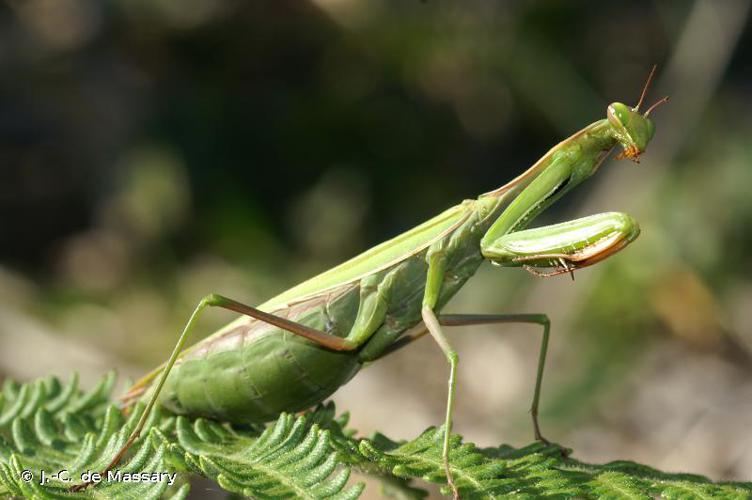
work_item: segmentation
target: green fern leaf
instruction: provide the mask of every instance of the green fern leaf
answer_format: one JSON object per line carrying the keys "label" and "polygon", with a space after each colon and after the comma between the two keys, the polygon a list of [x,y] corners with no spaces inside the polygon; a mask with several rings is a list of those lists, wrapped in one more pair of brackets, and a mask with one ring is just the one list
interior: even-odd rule
{"label": "green fern leaf", "polygon": [[347,427],[350,415],[346,412],[337,417],[334,402],[328,402],[317,407],[315,411],[310,414],[309,421],[330,432],[330,437],[333,447],[337,450],[339,459],[364,474],[379,482],[382,496],[402,500],[418,500],[428,496],[428,492],[420,488],[413,487],[411,478],[403,478],[388,474],[373,465],[369,459],[359,452],[359,440],[354,438],[356,431]]}
{"label": "green fern leaf", "polygon": [[[214,480],[226,491],[257,498],[314,498],[355,499],[363,490],[363,484],[349,485],[351,468],[380,480],[383,494],[395,499],[422,499],[426,493],[411,484],[420,479],[441,485],[448,495],[441,456],[443,432],[432,427],[411,442],[397,443],[378,433],[370,440],[358,440],[347,426],[347,414],[337,416],[333,404],[327,404],[301,418],[283,414],[270,426],[235,427],[200,418],[175,417],[157,409],[150,416],[142,435],[118,469],[120,474],[148,472],[191,472]],[[23,385],[6,379],[0,394],[0,495],[47,499],[58,498],[185,498],[189,484],[168,485],[166,480],[144,482],[104,481],[75,495],[69,491],[84,471],[101,471],[125,442],[143,411],[143,404],[136,405],[127,417],[111,402],[110,395],[115,379],[110,373],[91,390],[83,393],[74,374],[65,385],[55,378],[43,378]],[[752,499],[752,483],[714,483],[699,475],[666,473],[627,460],[595,465],[564,458],[559,447],[537,443],[518,449],[507,446],[481,449],[455,435],[450,440],[450,456],[453,475],[463,498],[591,498],[622,499],[663,498],[680,500],[722,498]],[[40,485],[41,471],[49,474],[66,469],[68,480],[52,478]],[[23,479],[30,473],[32,480]]]}
{"label": "green fern leaf", "polygon": [[[363,440],[360,444],[361,453],[374,462],[386,473],[391,473],[401,478],[420,477],[429,482],[445,485],[446,481],[442,459],[443,433],[442,429],[430,428],[414,440],[400,445],[379,434],[370,440]],[[462,496],[483,492],[490,498],[498,498],[502,495],[514,491],[516,484],[511,484],[503,477],[504,465],[502,461],[490,461],[470,444],[463,444],[459,436],[453,435],[450,441],[450,462],[455,483]]]}
{"label": "green fern leaf", "polygon": [[[709,498],[752,499],[752,483],[713,483],[702,476],[664,473],[641,465],[623,461],[602,465],[592,465],[565,458],[559,446],[536,443],[520,449],[505,446],[495,449],[479,449],[468,443],[462,443],[460,436],[453,435],[450,441],[450,461],[454,480],[463,498],[546,498],[650,499],[658,497],[684,500]],[[395,443],[380,435],[360,443],[360,452],[387,473],[406,478],[420,477],[427,481],[444,485],[446,481],[441,456],[444,432],[440,429],[430,428],[415,440],[402,444]],[[448,489],[444,486],[441,491],[448,495]]]}
{"label": "green fern leaf", "polygon": [[[46,499],[59,498],[161,498],[169,485],[166,479],[145,483],[143,475],[133,476],[144,471],[171,473],[173,468],[164,460],[165,446],[157,446],[148,439],[138,441],[129,460],[118,467],[118,481],[104,479],[99,485],[75,494],[70,493],[71,486],[79,484],[82,473],[102,471],[125,441],[143,411],[143,406],[137,406],[127,420],[117,408],[108,401],[115,379],[114,374],[108,374],[91,390],[85,393],[78,390],[78,378],[74,375],[65,386],[56,378],[40,379],[27,384],[20,384],[5,380],[0,407],[0,495]],[[160,417],[158,411],[149,420],[148,426],[153,425]],[[174,492],[178,497],[187,495],[186,486]]]}
{"label": "green fern leaf", "polygon": [[[70,493],[69,488],[76,482],[61,481],[57,479],[51,479],[44,484],[40,484],[41,472],[28,462],[24,462],[24,456],[12,454],[8,463],[0,463],[0,479],[8,494],[41,499],[76,498],[94,498],[153,499],[160,498],[165,491],[168,485],[166,481],[156,482],[138,482],[106,481],[95,488],[91,488],[79,493]],[[142,471],[164,471],[166,467],[163,457],[165,450],[161,447],[154,452],[149,442],[144,442],[138,445],[134,457],[118,470],[123,475],[138,473]],[[62,469],[53,467],[46,474]],[[71,473],[67,478],[73,478],[75,473]]]}
{"label": "green fern leaf", "polygon": [[177,443],[173,442],[162,432],[156,429],[151,432],[172,452],[182,457],[183,463],[192,470],[214,480],[225,490],[254,498],[355,499],[362,493],[363,484],[359,483],[346,488],[351,469],[342,466],[331,440],[329,431],[322,428],[311,420],[327,418],[321,415],[314,417],[308,416],[295,418],[283,413],[276,422],[257,437],[252,433],[242,432],[202,418],[190,422],[186,417],[178,417],[176,424]]}

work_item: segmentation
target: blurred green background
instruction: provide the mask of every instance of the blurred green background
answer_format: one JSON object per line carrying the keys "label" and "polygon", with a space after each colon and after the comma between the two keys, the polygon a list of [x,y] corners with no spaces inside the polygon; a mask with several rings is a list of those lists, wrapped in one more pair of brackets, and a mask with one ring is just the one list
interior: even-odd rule
{"label": "blurred green background", "polygon": [[[218,292],[253,305],[424,220],[451,205],[502,185],[530,165],[552,145],[605,114],[609,101],[635,103],[651,65],[660,67],[648,104],[667,94],[673,99],[655,112],[656,136],[640,165],[612,161],[535,223],[549,223],[607,210],[627,211],[639,220],[644,233],[631,247],[606,262],[568,277],[539,280],[520,270],[484,267],[447,308],[448,312],[547,312],[553,320],[552,342],[543,391],[541,423],[548,438],[573,447],[581,460],[633,459],[667,470],[703,473],[715,479],[752,480],[752,265],[752,36],[749,1],[487,2],[340,0],[244,2],[229,0],[8,0],[0,10],[0,375],[23,379],[78,370],[89,383],[111,368],[134,378],[165,359],[193,305],[206,293]],[[482,446],[528,443],[532,437],[528,416],[539,337],[535,326],[460,329],[451,333],[461,358],[456,430]],[[394,438],[410,438],[442,419],[447,368],[439,349],[427,338],[365,370],[333,398],[364,435],[378,429]],[[212,311],[201,325],[206,334],[233,316]]]}

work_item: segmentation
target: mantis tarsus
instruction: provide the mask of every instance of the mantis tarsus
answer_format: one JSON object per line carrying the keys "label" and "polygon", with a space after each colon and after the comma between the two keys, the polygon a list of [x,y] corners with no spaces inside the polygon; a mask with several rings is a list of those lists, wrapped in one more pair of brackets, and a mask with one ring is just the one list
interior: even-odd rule
{"label": "mantis tarsus", "polygon": [[[637,223],[627,214],[609,212],[536,229],[524,229],[537,215],[596,171],[616,145],[623,149],[617,157],[638,161],[655,132],[648,115],[665,97],[642,114],[639,110],[653,75],[652,71],[635,108],[617,102],[607,106],[607,118],[594,122],[552,148],[528,170],[500,188],[465,201],[418,226],[253,308],[217,294],[206,295],[195,308],[167,362],[135,384],[123,399],[126,407],[141,398],[149,401],[138,425],[106,470],[115,467],[142,430],[151,409],[157,403],[178,414],[207,417],[230,422],[267,422],[282,412],[302,411],[324,400],[354,376],[365,362],[372,362],[412,342],[427,331],[441,348],[450,366],[443,446],[443,461],[448,485],[458,497],[447,450],[452,423],[458,356],[444,332],[444,327],[479,324],[521,322],[542,325],[543,331],[531,412],[535,438],[543,441],[537,416],[550,324],[545,314],[470,314],[440,315],[441,309],[486,259],[499,266],[521,266],[537,275],[550,276],[574,271],[602,260],[633,242],[640,232]],[[190,348],[183,349],[198,317],[208,307],[228,308],[242,316]]]}

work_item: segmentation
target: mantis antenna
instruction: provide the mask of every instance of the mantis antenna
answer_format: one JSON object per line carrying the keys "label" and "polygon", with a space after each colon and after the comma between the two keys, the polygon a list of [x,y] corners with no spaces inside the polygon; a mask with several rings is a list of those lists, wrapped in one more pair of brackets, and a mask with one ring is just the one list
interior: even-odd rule
{"label": "mantis antenna", "polygon": [[665,103],[669,101],[669,96],[665,96],[659,100],[649,107],[647,111],[644,114],[645,117],[649,116],[650,113],[656,108],[660,105]]}
{"label": "mantis antenna", "polygon": [[649,88],[652,82],[657,66],[654,64],[649,75],[645,84],[638,102],[633,111],[638,111],[643,102]]}

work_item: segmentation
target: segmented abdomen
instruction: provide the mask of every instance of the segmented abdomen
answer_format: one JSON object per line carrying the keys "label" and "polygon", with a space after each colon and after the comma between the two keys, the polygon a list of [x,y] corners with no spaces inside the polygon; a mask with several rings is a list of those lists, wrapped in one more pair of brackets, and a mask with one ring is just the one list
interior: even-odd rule
{"label": "segmented abdomen", "polygon": [[[293,412],[304,410],[324,400],[357,373],[361,366],[356,352],[333,352],[295,335],[251,318],[240,318],[220,334],[202,343],[175,366],[166,383],[160,399],[165,407],[178,414],[200,415],[226,421],[241,423],[265,422],[277,417],[282,411]],[[348,286],[331,294],[313,299],[274,313],[338,336],[345,336],[352,325],[358,305],[358,286]]]}

